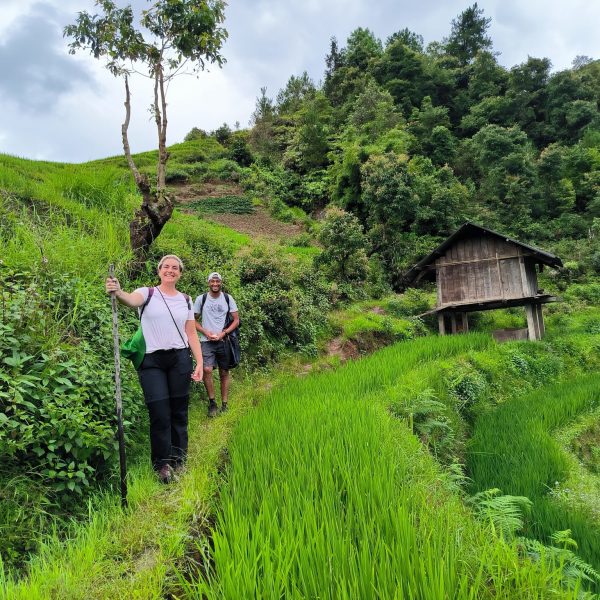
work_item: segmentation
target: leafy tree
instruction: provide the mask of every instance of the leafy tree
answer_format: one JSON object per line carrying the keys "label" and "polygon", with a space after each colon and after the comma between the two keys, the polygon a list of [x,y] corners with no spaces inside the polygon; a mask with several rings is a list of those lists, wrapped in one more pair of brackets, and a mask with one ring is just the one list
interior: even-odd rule
{"label": "leafy tree", "polygon": [[600,192],[600,155],[597,149],[586,147],[583,143],[579,143],[570,147],[564,148],[564,176],[571,180],[575,189],[576,199],[576,210],[581,211],[587,211],[594,216],[598,209],[598,199]]}
{"label": "leafy tree", "polygon": [[[123,149],[138,189],[142,195],[142,203],[130,225],[130,241],[139,267],[144,262],[150,246],[172,214],[173,203],[166,189],[166,166],[169,156],[166,148],[167,132],[167,89],[173,78],[187,66],[193,71],[202,70],[207,62],[222,65],[224,61],[219,51],[228,33],[220,26],[224,19],[224,0],[157,0],[146,10],[142,11],[138,29],[134,24],[134,13],[130,5],[119,9],[112,0],[95,0],[102,12],[92,15],[85,11],[79,13],[75,23],[64,28],[64,35],[72,40],[69,44],[70,53],[74,54],[77,50],[89,50],[96,59],[106,59],[106,67],[111,74],[124,79],[126,116],[122,128]],[[158,159],[156,185],[152,187],[146,175],[137,168],[131,155],[128,137],[128,127],[130,119],[130,98],[129,77],[137,64],[145,65],[148,77],[155,83],[151,109],[157,127],[158,145]]]}
{"label": "leafy tree", "polygon": [[411,31],[407,28],[406,28],[394,33],[387,38],[386,43],[386,48],[395,43],[399,42],[416,52],[421,53],[423,52],[423,36],[422,36]]}
{"label": "leafy tree", "polygon": [[247,167],[251,165],[253,161],[253,157],[248,144],[249,136],[248,131],[236,131],[232,133],[229,145],[229,158],[243,167]]}
{"label": "leafy tree", "polygon": [[377,225],[384,235],[383,244],[389,244],[397,232],[414,231],[418,233],[448,233],[461,219],[460,212],[468,200],[468,190],[458,182],[450,168],[437,169],[429,159],[419,155],[407,162],[406,157],[399,157],[392,154],[386,154],[382,156],[371,156],[361,169],[362,175],[363,197],[368,215],[368,222],[371,227]]}
{"label": "leafy tree", "polygon": [[487,125],[492,124],[507,127],[514,123],[517,106],[515,99],[508,95],[487,97],[483,99],[478,103],[471,106],[468,113],[461,119],[460,126],[460,131],[465,135],[472,135]]}
{"label": "leafy tree", "polygon": [[359,27],[350,34],[344,53],[344,62],[346,66],[358,68],[360,70],[366,70],[372,60],[381,56],[383,51],[381,41],[368,29]]}
{"label": "leafy tree", "polygon": [[466,144],[473,159],[475,168],[475,177],[479,180],[481,200],[497,212],[503,227],[518,232],[528,224],[532,209],[537,200],[537,176],[532,145],[526,134],[517,127],[506,128],[495,125],[486,125]]}
{"label": "leafy tree", "polygon": [[326,213],[323,225],[318,237],[323,247],[323,251],[315,259],[315,264],[318,268],[322,268],[327,274],[337,282],[358,284],[364,282],[368,273],[368,261],[366,252],[368,241],[358,219],[354,215],[336,207],[331,207]]}
{"label": "leafy tree", "polygon": [[307,101],[298,113],[297,127],[292,140],[286,151],[284,162],[293,166],[303,173],[324,167],[328,162],[329,143],[332,108],[326,96],[321,92],[317,92],[314,98]]}
{"label": "leafy tree", "polygon": [[419,52],[399,39],[394,39],[386,48],[380,59],[374,62],[373,69],[374,76],[380,84],[391,93],[395,101],[399,105],[406,116],[410,114],[412,107],[420,104],[424,96],[435,92],[434,86],[430,76],[427,72],[424,58]]}
{"label": "leafy tree", "polygon": [[255,108],[251,120],[253,126],[250,137],[250,143],[253,149],[261,156],[268,161],[274,158],[277,154],[278,150],[275,138],[275,110],[273,100],[266,95],[267,87],[262,87],[260,91],[261,95],[257,98]]}
{"label": "leafy tree", "polygon": [[[546,125],[547,97],[547,86],[550,73],[551,63],[549,59],[528,57],[527,61],[511,69],[508,84],[508,96],[513,99],[512,116],[513,121],[521,127],[539,148],[550,141]],[[511,124],[507,122],[502,123],[495,121],[499,124]]]}
{"label": "leafy tree", "polygon": [[186,134],[183,141],[191,141],[208,137],[208,133],[200,128],[194,127]]}
{"label": "leafy tree", "polygon": [[549,80],[546,88],[547,98],[547,125],[548,133],[552,140],[573,143],[577,142],[583,135],[585,127],[589,125],[595,125],[597,118],[597,91],[591,81],[578,72],[568,71],[563,71],[553,75]]}
{"label": "leafy tree", "polygon": [[438,125],[433,128],[426,145],[425,150],[434,165],[439,166],[453,163],[454,158],[457,147],[457,141],[453,134],[446,126]]}
{"label": "leafy tree", "polygon": [[227,123],[223,123],[222,125],[213,132],[213,135],[217,141],[223,145],[227,145],[230,139],[232,134],[232,130]]}
{"label": "leafy tree", "polygon": [[508,81],[508,73],[498,64],[495,55],[488,51],[479,51],[470,65],[468,69],[468,93],[471,103],[480,101],[489,97],[502,95],[506,89]]}
{"label": "leafy tree", "polygon": [[314,83],[305,70],[300,77],[291,76],[284,89],[280,90],[276,99],[276,110],[278,114],[290,114],[298,111],[301,107],[304,101],[313,97],[316,91]]}
{"label": "leafy tree", "polygon": [[356,99],[350,118],[350,122],[360,133],[365,135],[367,139],[374,140],[385,132],[394,127],[399,122],[400,118],[395,109],[393,98],[390,93],[382,89],[375,81],[371,79],[364,90]]}
{"label": "leafy tree", "polygon": [[361,165],[367,160],[368,155],[357,141],[339,144],[338,148],[334,149],[335,160],[330,170],[330,176],[332,180],[331,195],[334,202],[338,203],[347,210],[355,214],[364,222],[366,217],[362,199],[361,174]]}
{"label": "leafy tree", "polygon": [[415,108],[412,112],[408,127],[409,131],[414,135],[420,143],[420,149],[427,154],[431,149],[431,136],[434,129],[439,126],[447,128],[451,125],[448,115],[448,108],[441,106],[433,106],[430,96],[426,96],[422,101],[420,109]]}
{"label": "leafy tree", "polygon": [[452,27],[450,35],[445,42],[445,49],[447,53],[457,58],[461,66],[465,66],[472,62],[479,51],[491,49],[492,45],[492,40],[487,34],[492,19],[483,16],[484,12],[483,9],[479,9],[476,2],[460,14],[457,18],[452,20]]}

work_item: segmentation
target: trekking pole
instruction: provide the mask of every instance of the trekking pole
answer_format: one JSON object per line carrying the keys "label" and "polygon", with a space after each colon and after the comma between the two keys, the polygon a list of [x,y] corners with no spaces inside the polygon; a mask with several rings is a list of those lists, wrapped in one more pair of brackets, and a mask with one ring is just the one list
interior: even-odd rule
{"label": "trekking pole", "polygon": [[[121,503],[123,507],[127,507],[127,494],[125,442],[124,435],[122,413],[121,380],[120,375],[120,354],[118,328],[117,305],[116,292],[111,292],[112,320],[112,327],[114,350],[115,376],[115,391],[117,426],[117,434],[119,447],[120,475]],[[109,266],[109,277],[114,278],[114,263]]]}

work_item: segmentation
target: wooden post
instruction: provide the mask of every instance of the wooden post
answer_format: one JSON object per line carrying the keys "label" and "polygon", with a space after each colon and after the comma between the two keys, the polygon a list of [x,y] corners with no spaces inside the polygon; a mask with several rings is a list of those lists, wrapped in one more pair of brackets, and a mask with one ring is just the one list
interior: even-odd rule
{"label": "wooden post", "polygon": [[438,321],[439,331],[440,335],[445,335],[446,331],[445,330],[445,316],[443,312],[438,312]]}
{"label": "wooden post", "polygon": [[536,309],[537,324],[539,339],[543,338],[545,334],[545,327],[543,317],[542,304],[538,304],[534,305]]}
{"label": "wooden post", "polygon": [[540,339],[538,327],[537,312],[536,308],[534,304],[526,304],[525,307],[528,329],[529,340],[536,340]]}
{"label": "wooden post", "polygon": [[462,322],[462,332],[464,333],[468,333],[469,329],[468,320],[468,313],[464,312],[462,314],[461,312]]}
{"label": "wooden post", "polygon": [[457,331],[457,322],[456,315],[455,311],[450,313],[451,323],[451,333],[456,335]]}

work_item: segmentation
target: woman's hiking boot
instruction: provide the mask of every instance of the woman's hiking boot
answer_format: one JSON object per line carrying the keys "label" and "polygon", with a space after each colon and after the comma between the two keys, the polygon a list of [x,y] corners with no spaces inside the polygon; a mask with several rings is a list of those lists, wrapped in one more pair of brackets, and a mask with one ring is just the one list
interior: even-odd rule
{"label": "woman's hiking boot", "polygon": [[221,408],[221,413],[224,413],[228,411],[228,402],[223,402]]}
{"label": "woman's hiking boot", "polygon": [[173,473],[172,469],[169,464],[164,464],[158,472],[158,478],[161,483],[168,484],[172,482],[173,478]]}

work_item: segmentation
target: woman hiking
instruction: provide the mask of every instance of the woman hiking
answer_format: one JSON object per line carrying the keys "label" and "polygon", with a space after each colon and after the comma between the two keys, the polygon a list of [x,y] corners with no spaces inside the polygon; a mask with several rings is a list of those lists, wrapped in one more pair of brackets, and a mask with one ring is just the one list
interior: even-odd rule
{"label": "woman hiking", "polygon": [[[196,329],[194,315],[189,296],[183,294],[175,288],[183,272],[183,262],[176,255],[166,255],[160,261],[157,268],[161,284],[153,288],[141,287],[129,293],[122,290],[117,278],[107,278],[105,288],[107,293],[115,292],[116,299],[126,306],[141,309],[141,325],[146,346],[144,358],[137,371],[149,414],[150,426],[151,460],[160,481],[168,484],[173,478],[173,474],[184,466],[188,447],[188,415],[189,395],[191,380],[198,382],[202,381],[203,367],[202,354]],[[194,368],[190,350],[196,362]]]}

